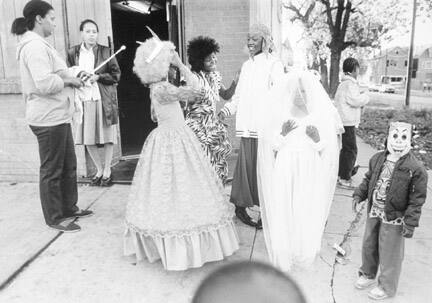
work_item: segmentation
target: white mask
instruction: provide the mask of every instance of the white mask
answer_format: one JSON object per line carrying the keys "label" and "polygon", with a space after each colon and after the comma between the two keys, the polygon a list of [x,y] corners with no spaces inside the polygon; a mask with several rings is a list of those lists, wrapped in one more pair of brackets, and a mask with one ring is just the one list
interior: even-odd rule
{"label": "white mask", "polygon": [[395,157],[399,158],[407,154],[411,149],[412,131],[413,127],[411,124],[403,122],[393,122],[390,123],[388,139],[387,140],[387,148],[390,154]]}

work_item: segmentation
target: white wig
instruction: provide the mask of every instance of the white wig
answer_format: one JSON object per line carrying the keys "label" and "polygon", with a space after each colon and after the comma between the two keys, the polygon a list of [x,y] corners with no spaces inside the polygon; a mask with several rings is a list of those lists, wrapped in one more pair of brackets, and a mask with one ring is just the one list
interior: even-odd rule
{"label": "white wig", "polygon": [[[133,71],[138,75],[142,83],[147,84],[158,82],[167,77],[168,71],[175,47],[173,43],[168,41],[161,41],[157,38],[149,38],[139,46],[136,52]],[[162,43],[162,47],[155,56],[155,51],[159,46]]]}

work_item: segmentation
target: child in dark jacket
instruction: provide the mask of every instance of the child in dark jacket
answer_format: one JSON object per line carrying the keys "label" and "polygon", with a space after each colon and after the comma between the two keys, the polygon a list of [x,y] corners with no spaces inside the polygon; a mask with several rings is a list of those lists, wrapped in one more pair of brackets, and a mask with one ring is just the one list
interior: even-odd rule
{"label": "child in dark jacket", "polygon": [[422,205],[425,203],[427,190],[427,180],[428,176],[425,168],[415,157],[411,151],[412,125],[404,122],[394,122],[390,124],[387,142],[387,149],[374,155],[369,162],[369,169],[362,182],[353,194],[353,210],[356,212],[361,202],[367,200],[367,206],[368,214],[362,248],[362,265],[359,271],[359,278],[355,284],[357,289],[365,289],[373,285],[379,268],[380,272],[378,279],[378,285],[369,292],[368,296],[373,299],[378,300],[384,299],[395,295],[401,270],[402,261],[404,256],[404,238],[412,238],[415,227],[419,226]]}

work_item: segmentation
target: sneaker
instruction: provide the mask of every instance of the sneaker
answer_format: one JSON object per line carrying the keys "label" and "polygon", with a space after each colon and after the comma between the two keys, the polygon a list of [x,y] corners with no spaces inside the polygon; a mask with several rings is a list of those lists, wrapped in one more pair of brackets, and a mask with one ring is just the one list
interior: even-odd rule
{"label": "sneaker", "polygon": [[49,225],[50,228],[61,232],[70,233],[77,232],[81,230],[80,226],[72,222],[73,223],[66,224],[65,222],[61,222],[61,223],[54,225]]}
{"label": "sneaker", "polygon": [[368,296],[370,298],[374,300],[382,300],[388,298],[389,296],[383,289],[378,286],[369,291]]}
{"label": "sneaker", "polygon": [[345,187],[352,187],[352,180],[348,180],[340,179],[338,181],[338,185]]}
{"label": "sneaker", "polygon": [[354,285],[355,287],[356,288],[361,290],[366,289],[371,286],[375,283],[375,279],[370,279],[363,275],[357,279],[357,280]]}
{"label": "sneaker", "polygon": [[64,219],[77,218],[82,218],[89,217],[95,214],[94,213],[94,212],[90,210],[83,210],[81,209],[71,215],[69,215]]}

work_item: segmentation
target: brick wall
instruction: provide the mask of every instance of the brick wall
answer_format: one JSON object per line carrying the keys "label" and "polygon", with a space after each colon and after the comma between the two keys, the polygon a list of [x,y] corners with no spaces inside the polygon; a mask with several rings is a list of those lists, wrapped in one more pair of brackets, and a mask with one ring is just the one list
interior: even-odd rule
{"label": "brick wall", "polygon": [[12,182],[21,181],[36,181],[38,177],[39,165],[39,161],[37,140],[27,125],[25,118],[25,106],[21,94],[10,94],[8,95],[0,95],[0,181],[8,181]]}
{"label": "brick wall", "polygon": [[246,43],[246,38],[249,27],[249,0],[214,0],[210,1],[194,0],[187,0],[185,3],[185,39],[187,41],[199,35],[204,35],[212,37],[219,43],[221,49],[218,58],[218,69],[222,74],[224,85],[229,85],[236,73],[241,67],[242,64],[248,57],[244,50]]}
{"label": "brick wall", "polygon": [[[39,169],[40,162],[39,157],[37,140],[25,121],[25,105],[21,94],[0,94],[0,182],[34,182],[38,181]],[[76,152],[78,164],[77,169],[78,176],[87,176],[86,157],[83,146],[76,146]]]}

